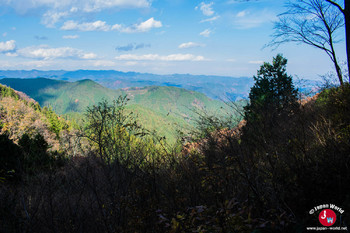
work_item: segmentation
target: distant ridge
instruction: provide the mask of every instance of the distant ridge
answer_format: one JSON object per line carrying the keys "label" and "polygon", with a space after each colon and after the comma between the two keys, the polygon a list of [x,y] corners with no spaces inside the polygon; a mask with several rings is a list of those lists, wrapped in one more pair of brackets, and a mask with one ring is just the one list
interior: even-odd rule
{"label": "distant ridge", "polygon": [[[146,73],[130,72],[125,72],[113,70],[77,70],[73,71],[55,70],[48,71],[32,70],[0,70],[0,78],[46,78],[58,80],[75,81],[86,79],[90,79],[106,87],[113,89],[153,86],[169,86],[183,88],[202,93],[213,99],[222,100],[230,100],[235,101],[244,98],[248,98],[248,94],[254,82],[253,77],[232,77],[226,76],[204,75],[178,74],[174,74],[162,75]],[[305,80],[299,84],[294,80],[297,87],[306,92],[310,92],[317,85],[317,81]]]}
{"label": "distant ridge", "polygon": [[0,70],[0,78],[39,78],[37,77],[69,81],[76,81],[84,79],[90,79],[106,87],[115,89],[135,87],[158,86],[170,86],[183,88],[203,93],[204,94],[211,98],[220,100],[225,99],[234,100],[242,98],[247,98],[250,88],[253,84],[253,78],[242,77],[238,78],[223,76],[200,75],[180,74],[159,75],[155,74],[132,72],[124,72],[112,70],[78,70],[74,71],[54,70],[50,71],[30,70]]}
{"label": "distant ridge", "polygon": [[[103,86],[92,80],[88,79],[84,79],[73,82],[44,78],[29,78],[25,79],[11,78],[0,79],[0,83],[8,86],[25,93],[32,98],[38,101],[43,106],[51,105],[58,113],[63,114],[69,112],[83,112],[87,106],[97,103],[103,99],[111,100],[116,98],[120,95],[127,95],[130,99],[130,104],[138,104],[163,113],[168,113],[168,111],[176,112],[174,105],[178,109],[182,109],[178,114],[187,114],[192,115],[184,108],[190,108],[198,103],[208,110],[215,110],[216,107],[221,108],[226,108],[224,103],[220,101],[212,100],[203,94],[198,92],[176,87],[164,86],[133,87],[114,90]],[[76,105],[71,109],[71,105]]]}
{"label": "distant ridge", "polygon": [[200,111],[204,111],[211,115],[222,116],[233,110],[221,101],[208,98],[205,94],[181,88],[168,86],[160,86],[134,87],[114,90],[103,86],[89,79],[84,79],[73,82],[43,78],[29,78],[25,79],[11,78],[0,79],[0,83],[22,92],[37,101],[42,107],[46,106],[50,106],[59,114],[68,114],[72,116],[82,117],[75,114],[82,114],[86,112],[87,107],[97,104],[104,99],[110,102],[116,99],[121,95],[126,95],[130,100],[127,106],[128,111],[133,111],[139,115],[139,120],[151,130],[155,129],[162,134],[174,141],[175,139],[174,135],[178,127],[187,130],[195,125],[195,120],[198,116],[196,112]]}

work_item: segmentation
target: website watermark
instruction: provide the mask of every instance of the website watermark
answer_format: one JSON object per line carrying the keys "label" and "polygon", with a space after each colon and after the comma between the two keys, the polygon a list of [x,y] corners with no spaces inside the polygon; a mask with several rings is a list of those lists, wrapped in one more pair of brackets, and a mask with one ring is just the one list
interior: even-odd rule
{"label": "website watermark", "polygon": [[311,231],[348,231],[347,226],[344,226],[342,220],[342,216],[345,211],[340,207],[334,204],[322,204],[317,206],[316,206],[309,210],[309,215],[314,215],[318,217],[318,220],[320,224],[320,226],[310,226],[306,227],[306,230]]}
{"label": "website watermark", "polygon": [[309,231],[323,231],[327,230],[328,232],[328,230],[339,231],[347,231],[347,227],[307,227],[305,228]]}

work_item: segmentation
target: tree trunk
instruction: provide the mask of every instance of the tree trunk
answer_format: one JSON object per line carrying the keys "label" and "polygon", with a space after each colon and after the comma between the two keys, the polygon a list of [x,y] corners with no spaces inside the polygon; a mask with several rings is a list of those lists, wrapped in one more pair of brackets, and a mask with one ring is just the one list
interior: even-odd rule
{"label": "tree trunk", "polygon": [[333,45],[332,38],[330,38],[330,44],[331,50],[329,54],[328,52],[328,54],[333,62],[335,67],[336,72],[341,86],[343,86],[344,82],[343,81],[343,77],[342,72],[337,60],[335,52]]}
{"label": "tree trunk", "polygon": [[341,86],[343,86],[344,82],[342,76],[342,72],[340,66],[338,64],[337,60],[335,56],[335,54],[333,55],[334,61],[334,63],[337,75]]}
{"label": "tree trunk", "polygon": [[350,0],[344,0],[344,11],[345,25],[346,43],[347,62],[348,70],[348,78],[350,83]]}
{"label": "tree trunk", "polygon": [[344,8],[341,7],[336,1],[332,0],[325,0],[329,3],[336,7],[342,12],[344,16],[345,26],[345,31],[346,49],[347,59],[348,77],[350,83],[350,0],[344,0]]}
{"label": "tree trunk", "polygon": [[330,51],[329,55],[335,66],[336,72],[341,86],[343,86],[344,83],[343,76],[341,69],[337,60],[337,59],[334,47],[333,42],[332,32],[330,27],[326,20],[324,18],[324,23],[326,28],[328,32],[329,38],[328,37],[330,47]]}

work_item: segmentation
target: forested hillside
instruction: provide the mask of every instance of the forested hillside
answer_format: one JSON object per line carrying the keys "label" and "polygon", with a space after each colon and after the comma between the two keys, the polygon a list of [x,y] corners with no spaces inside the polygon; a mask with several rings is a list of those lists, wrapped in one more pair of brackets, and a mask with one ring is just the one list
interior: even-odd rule
{"label": "forested hillside", "polygon": [[[76,131],[71,130],[69,122],[64,121],[48,108],[41,108],[37,103],[23,99],[16,91],[1,85],[0,110],[1,145],[0,190],[0,232],[248,232],[304,232],[307,226],[318,226],[319,210],[312,214],[309,210],[322,203],[334,203],[346,211],[341,214],[337,212],[337,226],[346,227],[349,222],[350,196],[347,186],[350,182],[349,168],[350,164],[350,84],[345,82],[341,87],[324,88],[318,95],[302,100],[293,83],[293,78],[286,72],[287,60],[279,54],[269,63],[264,63],[254,77],[255,83],[249,93],[250,101],[241,112],[244,119],[237,127],[232,127],[233,121],[202,115],[197,128],[192,134],[184,135],[182,139],[172,146],[167,146],[162,138],[152,134],[139,123],[137,116],[129,111],[126,97],[120,96],[112,101],[104,100],[86,108],[85,126]],[[152,87],[148,89],[136,89],[131,91],[152,95]],[[165,108],[158,111],[169,111]]]}
{"label": "forested hillside", "polygon": [[[188,134],[188,129],[193,128],[200,114],[204,113],[221,117],[225,117],[232,112],[232,108],[228,105],[220,101],[211,99],[200,93],[179,88],[173,87],[159,87],[155,86],[140,88],[131,88],[115,90],[106,88],[95,82],[90,80],[82,80],[74,82],[62,81],[44,78],[30,79],[23,79],[7,78],[5,79],[0,79],[1,83],[23,92],[37,101],[42,106],[50,107],[56,112],[60,114],[65,114],[70,119],[77,120],[83,118],[86,108],[103,100],[111,101],[122,95],[126,95],[129,100],[127,108],[130,112],[134,112],[138,114],[139,121],[149,130],[156,130],[161,135],[166,137],[173,143],[176,139],[177,131],[186,131]],[[246,101],[241,101],[240,106],[244,105]],[[240,116],[234,113],[238,120]]]}
{"label": "forested hillside", "polygon": [[19,70],[8,71],[0,70],[0,78],[45,78],[75,82],[80,80],[89,79],[106,87],[114,89],[138,87],[141,88],[149,86],[167,86],[184,88],[188,90],[196,91],[204,94],[213,99],[225,99],[236,100],[236,98],[246,98],[249,90],[253,83],[252,78],[242,77],[208,76],[204,75],[177,74],[167,75],[159,75],[147,73],[128,72],[124,72],[112,70],[88,70],[66,71],[61,70],[53,71],[45,71],[33,70],[29,71]]}
{"label": "forested hillside", "polygon": [[63,152],[63,145],[59,144],[66,138],[71,129],[68,122],[61,118],[51,109],[46,107],[41,108],[39,104],[24,94],[7,87],[0,84],[0,130],[1,144],[0,148],[1,160],[0,177],[4,180],[18,179],[22,173],[31,172],[39,172],[50,167],[53,161],[60,158]]}

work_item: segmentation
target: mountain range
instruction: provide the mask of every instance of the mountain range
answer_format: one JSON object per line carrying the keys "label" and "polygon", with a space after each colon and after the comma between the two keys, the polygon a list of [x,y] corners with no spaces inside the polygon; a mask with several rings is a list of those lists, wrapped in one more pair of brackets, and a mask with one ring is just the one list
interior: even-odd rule
{"label": "mountain range", "polygon": [[126,95],[129,100],[127,107],[128,111],[136,113],[140,122],[147,128],[151,130],[157,130],[161,136],[165,136],[174,140],[175,134],[177,130],[188,130],[194,126],[199,112],[220,117],[232,112],[232,108],[223,102],[218,100],[212,99],[201,93],[182,88],[167,86],[158,86],[136,87],[117,89],[113,89],[107,88],[89,79],[85,79],[73,82],[54,79],[42,78],[27,78],[23,79],[15,78],[2,78],[0,83],[22,92],[35,100],[42,106],[50,106],[59,114],[64,114],[69,118],[80,119],[87,108],[97,104],[104,99],[110,102],[122,95]]}
{"label": "mountain range", "polygon": [[[56,70],[51,71],[29,70],[0,70],[0,78],[38,78],[38,77],[58,80],[71,81],[71,82],[86,79],[92,80],[106,87],[113,89],[154,86],[167,86],[184,88],[190,90],[200,92],[213,99],[228,101],[235,101],[241,99],[247,99],[250,89],[254,83],[254,79],[251,77],[237,77],[205,75],[176,74],[160,75],[156,74],[132,72],[124,72],[112,70],[78,70],[74,71]],[[303,92],[309,93],[314,87],[318,85],[317,81],[307,80],[294,80],[298,89]]]}
{"label": "mountain range", "polygon": [[0,78],[36,78],[38,77],[69,81],[76,81],[84,79],[90,79],[108,88],[115,89],[135,87],[158,86],[166,86],[179,87],[194,91],[200,92],[213,99],[226,100],[231,100],[235,101],[236,99],[247,98],[250,88],[254,82],[253,78],[241,77],[238,78],[222,76],[213,76],[199,75],[181,74],[159,75],[155,74],[131,72],[123,72],[111,70],[87,70],[67,71],[61,70],[51,71],[29,70],[31,71],[19,70],[12,71],[0,71]]}
{"label": "mountain range", "polygon": [[[244,105],[247,100],[250,89],[254,82],[254,78],[241,77],[237,78],[233,77],[180,74],[161,75],[135,72],[123,72],[112,70],[78,70],[74,71],[56,70],[51,71],[29,70],[0,70],[0,83],[4,84],[24,93],[39,102],[40,106],[50,106],[59,114],[65,114],[68,118],[80,119],[87,107],[97,103],[104,99],[111,101],[121,95],[127,95],[130,100],[127,107],[131,111],[137,113],[140,121],[150,129],[155,129],[161,134],[174,139],[174,134],[179,128],[186,129],[193,127],[198,116],[198,111],[206,112],[210,115],[223,116],[233,112],[231,108],[223,102],[231,101],[235,102],[241,100],[240,106]],[[304,80],[302,84],[297,84],[298,90],[309,92],[316,86],[316,81]]]}

